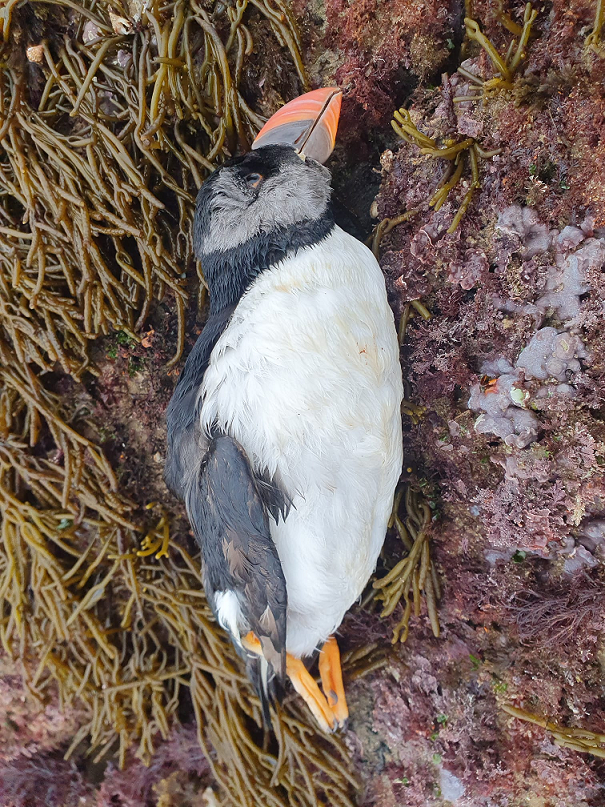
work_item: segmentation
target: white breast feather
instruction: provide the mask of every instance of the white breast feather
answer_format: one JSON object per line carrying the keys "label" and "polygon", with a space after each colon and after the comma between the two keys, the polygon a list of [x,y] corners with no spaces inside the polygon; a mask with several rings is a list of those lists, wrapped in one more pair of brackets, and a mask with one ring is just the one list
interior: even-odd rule
{"label": "white breast feather", "polygon": [[295,655],[308,655],[338,627],[345,613],[360,594],[374,568],[384,537],[402,461],[401,415],[402,384],[397,337],[381,271],[371,251],[337,227],[326,239],[260,274],[238,305],[229,325],[214,348],[202,388],[202,425],[208,432],[215,424],[240,442],[256,469],[274,475],[291,497],[294,504],[285,522],[270,525],[284,571],[288,595],[287,649]]}

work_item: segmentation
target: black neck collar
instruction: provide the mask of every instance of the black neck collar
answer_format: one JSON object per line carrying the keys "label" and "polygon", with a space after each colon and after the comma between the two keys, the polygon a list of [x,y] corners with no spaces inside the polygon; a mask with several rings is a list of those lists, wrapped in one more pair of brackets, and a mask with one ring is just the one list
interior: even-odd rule
{"label": "black neck collar", "polygon": [[210,314],[216,314],[230,306],[235,306],[245,292],[259,274],[300,249],[317,244],[329,234],[334,226],[334,220],[330,205],[320,219],[302,222],[287,228],[279,228],[269,233],[262,233],[237,247],[224,251],[215,251],[201,257],[202,270],[209,289],[210,303]]}

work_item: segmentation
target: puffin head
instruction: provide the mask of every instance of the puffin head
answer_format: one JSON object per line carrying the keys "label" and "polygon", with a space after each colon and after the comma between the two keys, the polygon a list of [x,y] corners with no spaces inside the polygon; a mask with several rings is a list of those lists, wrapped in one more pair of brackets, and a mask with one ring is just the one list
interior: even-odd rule
{"label": "puffin head", "polygon": [[293,146],[275,144],[265,146],[227,162],[204,182],[197,197],[194,225],[194,240],[197,257],[202,261],[211,253],[232,251],[256,237],[289,229],[305,222],[321,219],[326,213],[331,196],[330,171],[309,155],[303,160]]}
{"label": "puffin head", "polygon": [[316,243],[327,235],[334,225],[330,202],[331,195],[330,172],[322,164],[330,155],[334,147],[342,94],[339,89],[329,88],[306,93],[283,107],[267,122],[255,140],[250,153],[226,162],[204,182],[198,194],[194,220],[194,249],[209,287],[211,312],[233,305],[259,273],[282,259],[291,252]]}

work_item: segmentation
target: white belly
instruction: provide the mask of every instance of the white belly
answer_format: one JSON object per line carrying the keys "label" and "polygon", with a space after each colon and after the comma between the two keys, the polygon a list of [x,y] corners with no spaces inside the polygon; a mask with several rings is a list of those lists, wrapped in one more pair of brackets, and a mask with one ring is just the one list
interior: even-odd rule
{"label": "white belly", "polygon": [[285,575],[288,597],[287,650],[297,656],[308,655],[338,627],[345,613],[361,593],[376,564],[383,541],[402,462],[401,415],[402,383],[396,334],[380,268],[369,250],[337,227],[328,238],[260,274],[236,308],[230,324],[214,348],[203,385],[202,424],[207,431],[216,425],[241,442],[256,470],[268,472],[290,496],[293,504],[285,522],[270,525]]}

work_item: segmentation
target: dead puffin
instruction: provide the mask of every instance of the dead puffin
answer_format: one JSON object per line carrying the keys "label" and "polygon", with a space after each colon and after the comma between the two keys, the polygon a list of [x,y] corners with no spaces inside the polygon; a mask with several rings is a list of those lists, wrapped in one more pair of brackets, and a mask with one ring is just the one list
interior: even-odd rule
{"label": "dead puffin", "polygon": [[[167,411],[168,450],[165,473],[167,484],[183,500],[202,554],[204,587],[215,616],[244,657],[268,718],[268,694],[288,676],[325,732],[343,725],[348,716],[335,631],[366,585],[382,547],[402,462],[401,404],[402,384],[397,336],[381,270],[370,249],[335,225],[331,207],[330,172],[322,165],[333,149],[341,102],[339,89],[310,91],[284,107],[269,120],[253,144],[253,151],[226,163],[204,182],[197,197],[193,242],[209,288],[210,310],[207,322],[187,360]],[[303,663],[318,651],[322,693]]]}

